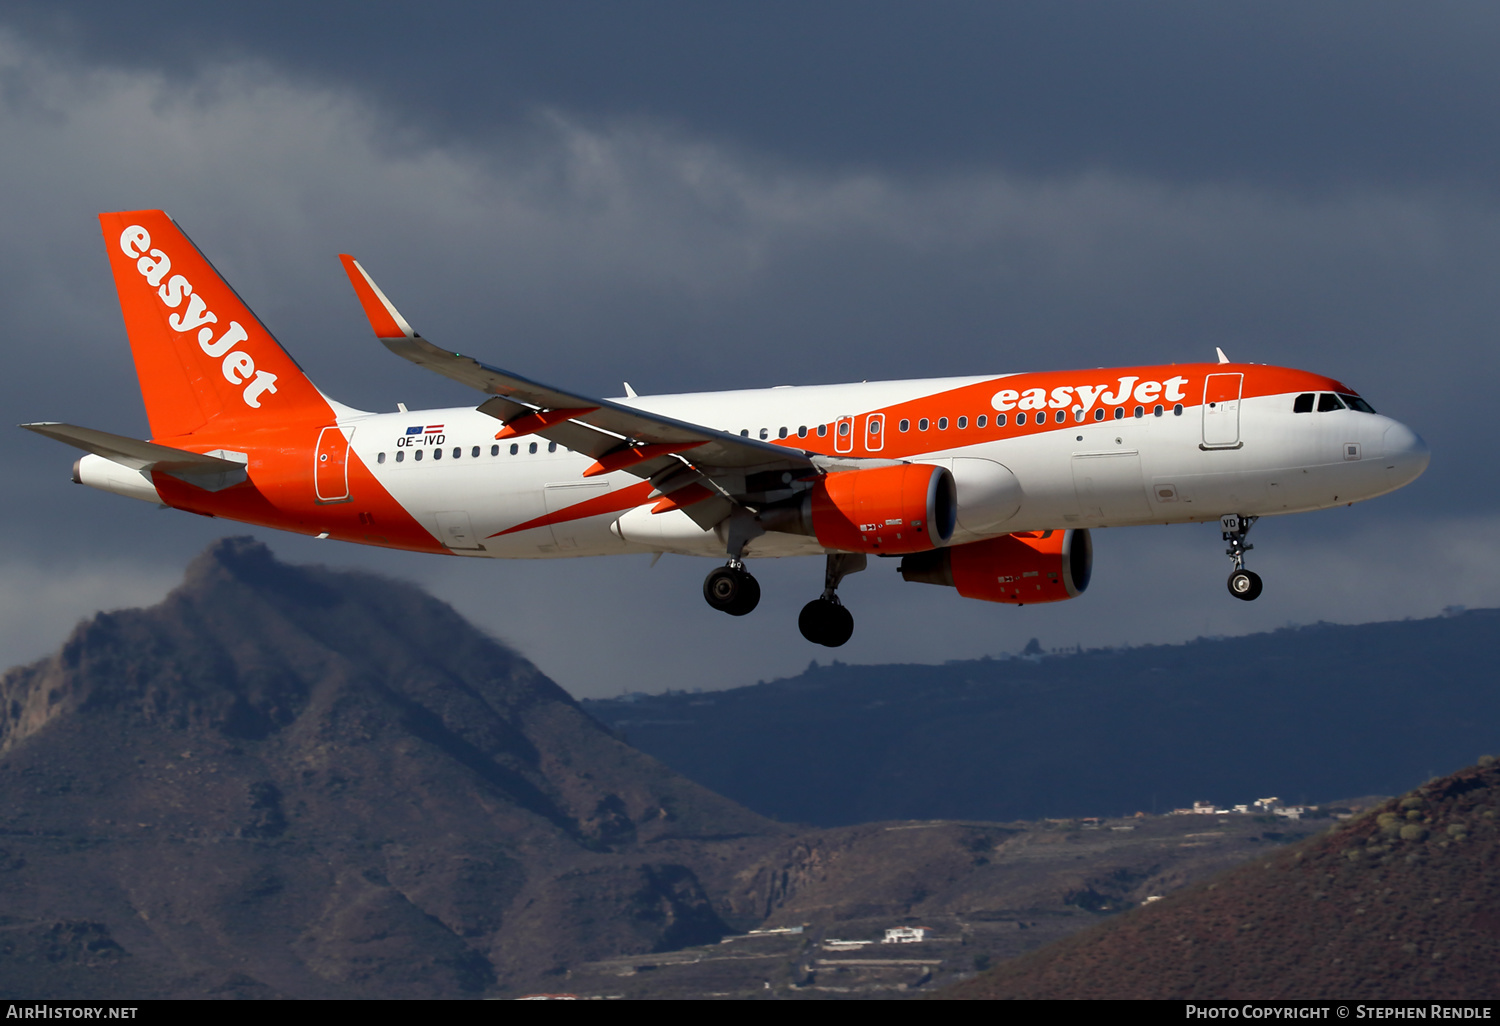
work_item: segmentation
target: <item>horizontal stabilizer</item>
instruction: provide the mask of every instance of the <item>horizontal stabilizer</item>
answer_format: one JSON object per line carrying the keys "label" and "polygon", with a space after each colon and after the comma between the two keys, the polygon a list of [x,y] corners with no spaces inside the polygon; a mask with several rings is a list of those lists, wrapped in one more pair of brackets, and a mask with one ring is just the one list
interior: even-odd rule
{"label": "horizontal stabilizer", "polygon": [[89,428],[54,422],[39,422],[18,425],[23,428],[109,460],[122,466],[139,471],[159,471],[211,491],[218,491],[244,480],[247,476],[244,462],[213,455],[201,454]]}

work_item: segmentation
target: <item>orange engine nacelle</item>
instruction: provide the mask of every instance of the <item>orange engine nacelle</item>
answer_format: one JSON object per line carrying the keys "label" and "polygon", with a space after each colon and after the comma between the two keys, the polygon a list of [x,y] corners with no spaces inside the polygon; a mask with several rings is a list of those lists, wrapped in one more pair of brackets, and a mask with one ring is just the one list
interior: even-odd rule
{"label": "orange engine nacelle", "polygon": [[1091,576],[1092,549],[1089,531],[1068,529],[1013,534],[905,557],[899,569],[905,580],[954,587],[966,598],[1021,605],[1066,600],[1085,592]]}
{"label": "orange engine nacelle", "polygon": [[811,533],[827,548],[854,552],[904,554],[930,550],[947,543],[955,527],[957,510],[956,491],[952,475],[946,468],[925,464],[901,465],[831,473],[819,480],[811,491],[809,514]]}

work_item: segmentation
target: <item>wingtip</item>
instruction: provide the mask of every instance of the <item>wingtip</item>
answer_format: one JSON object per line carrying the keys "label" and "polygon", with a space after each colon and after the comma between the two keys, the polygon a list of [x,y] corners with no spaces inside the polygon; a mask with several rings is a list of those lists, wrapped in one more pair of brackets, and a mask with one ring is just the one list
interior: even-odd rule
{"label": "wingtip", "polygon": [[358,299],[376,336],[383,340],[409,338],[414,338],[416,334],[409,324],[380,289],[358,261],[351,254],[339,254],[340,259]]}

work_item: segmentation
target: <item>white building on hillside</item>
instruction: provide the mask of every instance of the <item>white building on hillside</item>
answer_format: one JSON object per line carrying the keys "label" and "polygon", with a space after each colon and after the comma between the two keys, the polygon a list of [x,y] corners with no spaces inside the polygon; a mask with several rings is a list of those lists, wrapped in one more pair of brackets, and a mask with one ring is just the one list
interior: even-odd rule
{"label": "white building on hillside", "polygon": [[886,929],[882,943],[913,943],[926,941],[932,932],[929,928],[921,927],[896,927]]}

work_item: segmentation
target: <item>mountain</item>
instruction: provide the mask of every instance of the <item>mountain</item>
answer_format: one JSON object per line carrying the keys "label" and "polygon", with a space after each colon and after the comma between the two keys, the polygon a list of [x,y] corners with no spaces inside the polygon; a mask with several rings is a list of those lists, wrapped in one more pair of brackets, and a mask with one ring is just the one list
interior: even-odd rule
{"label": "mountain", "polygon": [[825,827],[880,820],[943,818],[997,821],[1161,811],[1205,800],[1225,805],[1273,795],[1295,803],[1399,792],[1497,745],[1500,693],[1494,686],[1493,643],[1500,630],[1500,610],[1487,609],[1427,620],[1349,626],[1321,625],[1188,644],[949,663],[941,666],[811,666],[797,677],[714,693],[641,696],[583,703],[589,713],[677,771],[767,816]]}
{"label": "mountain", "polygon": [[169,996],[438,997],[509,993],[540,985],[577,961],[709,942],[765,913],[733,906],[730,882],[743,863],[786,842],[790,831],[697,785],[616,739],[531,664],[466,623],[452,609],[410,586],[364,574],[281,564],[260,544],[241,538],[219,541],[190,565],[182,584],[154,608],[101,614],[80,625],[57,654],[0,678],[0,993],[7,997]]}
{"label": "mountain", "polygon": [[1117,917],[949,990],[947,996],[969,998],[1251,999],[1452,999],[1493,1000],[1500,988],[1500,766],[1488,756],[1478,765],[1430,782],[1324,835],[1259,857],[1237,869]]}
{"label": "mountain", "polygon": [[[991,692],[1009,693],[1021,729],[1041,729],[1035,710],[1059,699],[1054,746],[1079,746],[1067,718],[1085,656],[891,671],[871,694],[854,668],[833,667],[748,693],[792,694],[814,723],[771,730],[788,707],[745,717],[746,746],[724,740],[724,754],[790,805],[825,787],[848,790],[848,767],[825,756],[852,752],[867,792],[885,782],[921,820],[796,830],[748,810],[624,743],[530,664],[415,588],[367,574],[283,565],[250,539],[222,539],[191,564],[180,587],[154,608],[101,614],[80,625],[55,656],[0,676],[0,996],[13,999],[116,997],[497,997],[544,989],[638,996],[916,994],[1066,935],[1321,828],[1268,816],[1174,817],[996,823],[939,815],[984,789],[1011,802],[1045,796],[1053,754],[1029,778],[989,779],[998,739],[978,729],[967,753],[903,748],[883,709],[894,705],[920,736],[923,716],[947,708],[942,673],[966,674],[950,720]],[[1429,685],[1397,726],[1369,738],[1328,758],[1364,765],[1350,794],[1379,786],[1368,765],[1414,758],[1487,726],[1434,720],[1466,682],[1429,671]],[[926,925],[938,935],[915,961],[837,946],[830,938],[876,939],[894,925]],[[1083,794],[1088,780],[1143,771],[1103,744],[1057,792]],[[660,700],[661,718],[722,714],[738,697],[673,695]],[[1483,810],[1460,811],[1468,836],[1448,835],[1452,817],[1427,824],[1434,853],[1481,838]],[[1174,748],[1141,756],[1186,764],[1193,795],[1235,748],[1226,743],[1199,768]],[[1161,699],[1166,712],[1190,705],[1177,686],[1122,699],[1116,719],[1130,727],[1129,702]],[[1416,851],[1379,843],[1360,848],[1371,869]],[[866,754],[848,739],[885,721],[887,747]],[[804,927],[804,931],[719,940],[752,927]],[[1167,667],[1182,649],[1157,649],[1133,655]],[[999,668],[1013,675],[997,687],[973,675]],[[655,698],[621,704],[648,720]],[[820,723],[828,736],[821,750],[803,737]]]}

